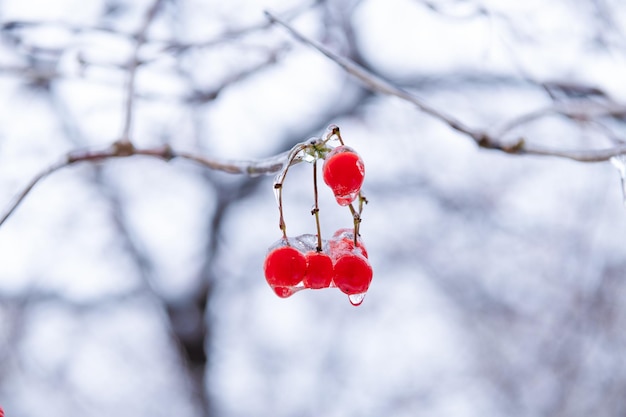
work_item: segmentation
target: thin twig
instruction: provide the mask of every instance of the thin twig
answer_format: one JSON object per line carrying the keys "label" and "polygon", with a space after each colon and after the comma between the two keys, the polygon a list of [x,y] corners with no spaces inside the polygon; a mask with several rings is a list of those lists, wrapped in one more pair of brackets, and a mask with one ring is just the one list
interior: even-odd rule
{"label": "thin twig", "polygon": [[606,161],[615,156],[626,154],[626,145],[621,145],[610,148],[598,149],[574,150],[559,150],[542,147],[540,145],[526,144],[517,151],[509,153],[543,156],[549,156],[565,158],[580,162],[601,162]]}
{"label": "thin twig", "polygon": [[559,103],[525,113],[506,122],[499,127],[491,131],[490,135],[494,137],[500,137],[512,130],[522,125],[527,124],[545,117],[556,115],[579,121],[589,121],[604,118],[610,118],[623,119],[626,115],[626,106],[620,105],[616,103],[598,103],[587,101],[574,100],[566,102]]}
{"label": "thin twig", "polygon": [[16,196],[14,201],[0,218],[0,226],[12,215],[15,210],[24,199],[27,196],[37,183],[49,175],[60,169],[69,165],[69,162],[65,159],[54,164],[50,166],[31,179],[31,180],[17,196]]}
{"label": "thin twig", "polygon": [[147,11],[144,18],[142,25],[135,36],[135,43],[131,59],[128,70],[128,78],[126,90],[125,115],[124,123],[120,141],[129,144],[131,143],[130,136],[130,132],[132,124],[134,103],[136,78],[137,70],[140,64],[139,53],[141,48],[147,40],[147,32],[156,15],[161,4],[162,0],[155,0]]}
{"label": "thin twig", "polygon": [[[283,27],[297,40],[314,48],[344,69],[348,73],[358,79],[370,90],[379,93],[396,97],[411,103],[423,112],[446,124],[451,128],[471,138],[479,146],[486,149],[497,150],[511,154],[561,157],[581,162],[596,162],[605,161],[614,156],[626,153],[626,146],[622,145],[609,148],[576,150],[556,149],[547,148],[527,142],[524,138],[520,138],[512,143],[504,141],[501,137],[491,135],[483,130],[473,128],[466,125],[455,118],[438,109],[432,107],[419,98],[407,91],[374,74],[347,58],[338,55],[328,49],[321,44],[303,35],[289,24],[266,11],[265,14],[270,21]],[[502,130],[506,131],[520,123],[533,120],[546,114],[546,109],[537,112],[533,112],[524,117],[504,125]],[[623,107],[618,106],[612,111],[605,110],[599,114],[616,117],[624,112]],[[592,118],[596,113],[588,115]],[[562,113],[567,116],[567,111]]]}
{"label": "thin twig", "polygon": [[[46,168],[32,178],[29,182],[17,195],[0,217],[0,226],[2,226],[15,211],[22,202],[38,183],[50,175],[63,168],[82,162],[99,162],[109,159],[137,156],[151,157],[166,161],[176,158],[189,160],[211,169],[233,174],[238,174],[250,176],[268,175],[276,173],[282,169],[288,158],[289,152],[282,153],[265,159],[233,161],[214,159],[183,151],[174,151],[168,146],[153,148],[140,149],[132,147],[127,147],[121,143],[117,142],[112,146],[106,149],[93,151],[85,150],[71,152],[55,163]],[[295,159],[291,164],[298,163]]]}
{"label": "thin twig", "polygon": [[[171,41],[165,44],[163,51],[175,54],[183,53],[191,49],[209,48],[229,42],[240,39],[254,33],[260,32],[267,29],[272,25],[272,21],[262,21],[247,26],[236,28],[228,28],[219,35],[207,40],[184,43],[177,41]],[[300,15],[305,11],[316,5],[318,1],[312,1],[314,2],[298,4],[293,8],[286,10],[281,13],[285,20],[289,21]]]}
{"label": "thin twig", "polygon": [[413,104],[422,111],[442,121],[454,129],[471,137],[478,141],[482,137],[482,133],[472,129],[453,117],[437,110],[407,91],[395,86],[382,78],[373,74],[352,61],[336,54],[317,42],[304,36],[283,20],[279,19],[269,12],[264,12],[270,21],[280,25],[289,31],[298,40],[313,47],[343,68],[348,73],[354,76],[362,82],[371,90],[384,94],[398,97]]}

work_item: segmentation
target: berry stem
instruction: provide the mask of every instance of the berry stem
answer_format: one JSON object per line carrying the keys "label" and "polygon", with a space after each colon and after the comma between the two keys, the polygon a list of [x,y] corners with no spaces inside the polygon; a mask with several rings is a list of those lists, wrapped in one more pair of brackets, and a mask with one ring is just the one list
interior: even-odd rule
{"label": "berry stem", "polygon": [[274,188],[276,191],[279,213],[279,227],[283,234],[283,238],[287,241],[286,223],[284,219],[283,203],[282,199],[283,191],[283,185],[287,175],[289,168],[293,165],[300,154],[307,146],[301,144],[292,148],[289,154],[283,170],[276,176],[274,183]]}
{"label": "berry stem", "polygon": [[283,186],[282,182],[280,183],[275,183],[273,188],[277,190],[279,215],[279,227],[283,234],[283,238],[287,241],[286,225],[284,219],[282,199],[282,186]]}
{"label": "berry stem", "polygon": [[344,143],[340,133],[340,130],[338,126],[333,126],[332,131],[331,129],[331,134],[334,134],[337,138],[342,146],[344,145]]}
{"label": "berry stem", "polygon": [[317,184],[317,160],[313,160],[313,176],[314,198],[314,207],[312,213],[315,217],[317,232],[317,252],[322,252],[322,244],[321,229],[319,217],[318,191]]}
{"label": "berry stem", "polygon": [[354,207],[353,204],[349,204],[348,206],[352,215],[354,223],[354,241],[355,247],[357,246],[358,242],[357,242],[359,234],[359,230],[361,221],[360,212],[357,212]]}
{"label": "berry stem", "polygon": [[355,209],[353,204],[349,204],[349,208],[353,218],[354,224],[354,242],[355,246],[358,244],[357,239],[360,234],[360,230],[361,216],[363,210],[364,204],[367,204],[368,202],[367,198],[359,191],[358,200],[358,210]]}

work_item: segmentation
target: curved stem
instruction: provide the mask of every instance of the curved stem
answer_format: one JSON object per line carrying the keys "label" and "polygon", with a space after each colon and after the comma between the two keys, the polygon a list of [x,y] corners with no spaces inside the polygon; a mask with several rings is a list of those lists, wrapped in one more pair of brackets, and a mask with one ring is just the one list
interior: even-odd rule
{"label": "curved stem", "polygon": [[274,188],[276,191],[279,213],[279,227],[283,234],[283,238],[287,240],[286,224],[284,219],[283,202],[282,198],[283,186],[286,176],[290,167],[299,161],[298,160],[300,152],[305,149],[307,145],[303,144],[298,144],[289,151],[287,159],[281,172],[278,174],[274,183]]}

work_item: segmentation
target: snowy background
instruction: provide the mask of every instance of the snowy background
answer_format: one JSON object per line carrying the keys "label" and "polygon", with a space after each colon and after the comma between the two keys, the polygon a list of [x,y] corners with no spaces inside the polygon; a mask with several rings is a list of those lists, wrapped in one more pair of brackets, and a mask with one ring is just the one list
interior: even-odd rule
{"label": "snowy background", "polygon": [[[619,0],[500,1],[490,0],[395,0],[257,1],[166,0],[159,3],[139,53],[130,137],[138,148],[164,145],[212,158],[252,161],[278,154],[336,124],[348,145],[357,149],[366,164],[365,194],[368,198],[361,229],[375,274],[364,304],[354,308],[338,290],[303,291],[286,300],[276,297],[263,278],[262,265],[267,248],[280,237],[271,176],[250,177],[217,172],[181,158],[169,162],[139,156],[72,165],[44,178],[0,228],[0,404],[8,416],[273,416],[614,416],[626,414],[626,304],[626,218],[617,170],[607,161],[587,163],[480,149],[468,138],[402,100],[369,91],[336,64],[267,20],[263,10],[271,10],[309,37],[477,129],[499,132],[518,119],[501,137],[558,149],[603,149],[626,142],[626,10]],[[126,84],[138,32],[153,1],[3,0],[0,4],[0,210],[9,205],[32,178],[73,149],[104,149],[120,138],[125,118]],[[313,233],[311,168],[306,163],[292,167],[285,183],[285,212],[289,235]],[[334,205],[329,190],[321,190],[321,227],[327,235],[350,224],[350,213]],[[537,111],[541,116],[523,123],[519,116]]]}

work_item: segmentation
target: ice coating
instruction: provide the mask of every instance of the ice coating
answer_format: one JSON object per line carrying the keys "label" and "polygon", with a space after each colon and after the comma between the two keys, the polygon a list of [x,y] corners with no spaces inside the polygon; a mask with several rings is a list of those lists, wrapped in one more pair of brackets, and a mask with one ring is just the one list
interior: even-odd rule
{"label": "ice coating", "polygon": [[[357,306],[362,303],[371,282],[373,273],[365,247],[358,233],[362,206],[367,202],[360,192],[365,173],[363,161],[353,149],[344,145],[336,126],[330,126],[326,138],[312,138],[293,147],[286,155],[281,166],[273,172],[278,172],[274,179],[273,190],[279,209],[279,226],[283,237],[270,246],[264,266],[267,282],[278,297],[287,298],[304,289],[338,288],[342,292],[347,295],[351,304]],[[283,210],[283,190],[288,171],[291,167],[300,162],[313,163],[314,204],[311,213],[315,218],[318,234],[305,234],[295,237],[288,237]],[[330,240],[321,239],[321,231],[319,216],[316,161],[324,159],[323,174],[324,182],[331,188],[338,204],[342,206],[349,206],[354,227],[338,230]],[[333,134],[341,144],[332,149],[328,144]],[[351,204],[358,199],[358,211]]]}
{"label": "ice coating", "polygon": [[277,296],[281,298],[286,298],[291,297],[291,296],[304,288],[303,286],[273,286],[272,288]]}
{"label": "ice coating", "polygon": [[293,239],[295,240],[298,244],[302,249],[304,253],[311,251],[316,251],[318,242],[317,235],[311,234],[303,234]]}
{"label": "ice coating", "polygon": [[341,251],[353,252],[368,258],[368,254],[365,246],[360,236],[357,237],[357,246],[354,245],[354,232],[353,228],[344,228],[336,231],[332,238],[329,242],[329,246],[331,253],[338,253]]}
{"label": "ice coating", "polygon": [[326,157],[323,168],[323,177],[324,181],[332,190],[339,205],[346,206],[353,202],[358,196],[364,180],[365,172],[365,167],[363,161],[353,149],[347,146],[342,145],[333,149]]}
{"label": "ice coating", "polygon": [[359,191],[354,191],[356,192],[349,193],[342,195],[335,195],[335,198],[337,202],[340,206],[346,206],[352,203],[358,197]]}
{"label": "ice coating", "polygon": [[350,302],[353,306],[357,306],[361,305],[365,297],[366,293],[364,292],[365,293],[353,294],[348,295],[348,298]]}
{"label": "ice coating", "polygon": [[[362,303],[371,282],[373,274],[371,266],[367,258],[367,252],[359,236],[356,247],[354,243],[354,234],[352,228],[338,229],[330,240],[322,240],[323,246],[322,252],[317,250],[318,238],[313,234],[304,234],[296,237],[284,238],[279,239],[270,246],[265,266],[267,282],[278,297],[287,298],[299,291],[306,289],[338,288],[342,292],[347,295],[351,304],[357,306]],[[290,249],[284,255],[268,261],[271,255],[283,248]],[[305,260],[304,270],[300,272],[300,262],[296,262],[290,254],[298,253],[297,259],[301,257]],[[292,278],[292,273],[297,275]]]}
{"label": "ice coating", "polygon": [[618,171],[620,175],[620,181],[622,193],[622,202],[626,209],[626,154],[618,155],[609,159],[612,164]]}
{"label": "ice coating", "polygon": [[270,251],[266,257],[263,267],[265,277],[267,282],[272,288],[283,287],[292,287],[301,283],[306,271],[306,258],[299,250],[289,245],[282,239],[278,246]]}
{"label": "ice coating", "polygon": [[368,289],[372,279],[373,275],[371,266],[366,258],[359,254],[345,250],[341,250],[340,252],[334,255],[334,283],[344,294],[351,295],[365,293]]}

